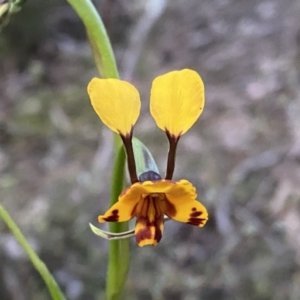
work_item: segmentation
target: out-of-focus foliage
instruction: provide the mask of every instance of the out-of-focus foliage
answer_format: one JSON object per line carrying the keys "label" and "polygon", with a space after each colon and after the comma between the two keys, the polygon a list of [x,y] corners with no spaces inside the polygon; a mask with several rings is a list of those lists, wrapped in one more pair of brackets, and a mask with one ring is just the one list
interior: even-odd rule
{"label": "out-of-focus foliage", "polygon": [[[166,168],[167,141],[163,133],[157,129],[148,112],[149,88],[154,77],[172,69],[193,68],[200,73],[206,85],[206,107],[197,124],[180,140],[175,178],[185,178],[195,183],[201,200],[210,211],[210,220],[203,229],[170,222],[166,223],[164,236],[159,246],[140,249],[132,242],[131,268],[124,299],[203,299],[226,300],[232,299],[279,300],[300,299],[300,167],[300,100],[300,6],[298,0],[228,1],[208,0],[140,1],[128,0],[94,1],[102,14],[113,42],[122,77],[132,81],[142,93],[142,113],[134,133],[150,148],[161,172]],[[97,74],[80,20],[64,1],[33,1],[28,1],[2,32],[0,40],[0,201],[12,215],[57,279],[69,299],[101,299],[104,293],[107,252],[107,241],[99,239],[89,230],[89,222],[96,224],[96,217],[107,209],[111,168],[112,138],[92,110],[86,92],[86,83]],[[0,294],[3,300],[34,300],[47,299],[47,293],[41,280],[6,228],[0,222]]]}
{"label": "out-of-focus foliage", "polygon": [[7,25],[14,14],[20,11],[22,6],[25,2],[27,0],[1,0],[0,3],[0,31]]}

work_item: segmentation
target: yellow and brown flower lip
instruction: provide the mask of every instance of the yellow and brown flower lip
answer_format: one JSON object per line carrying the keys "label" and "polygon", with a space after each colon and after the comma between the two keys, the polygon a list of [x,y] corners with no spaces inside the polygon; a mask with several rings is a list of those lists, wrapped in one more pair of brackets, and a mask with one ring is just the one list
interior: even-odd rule
{"label": "yellow and brown flower lip", "polygon": [[160,240],[162,236],[164,224],[164,214],[170,218],[177,221],[201,227],[207,222],[208,216],[206,208],[196,199],[196,188],[187,180],[174,181],[162,179],[163,180],[138,182],[125,189],[119,197],[118,202],[113,205],[105,214],[98,217],[99,222],[121,222],[129,220],[136,216],[135,238],[139,246],[150,245],[156,245]]}

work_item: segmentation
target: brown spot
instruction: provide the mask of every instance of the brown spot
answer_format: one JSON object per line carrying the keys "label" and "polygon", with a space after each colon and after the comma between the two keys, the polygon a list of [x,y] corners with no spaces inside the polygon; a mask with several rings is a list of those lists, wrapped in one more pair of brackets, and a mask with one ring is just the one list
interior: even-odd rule
{"label": "brown spot", "polygon": [[[143,228],[136,232],[136,238],[137,244],[146,239],[154,239],[157,243],[161,240],[162,236],[162,231],[160,227],[163,223],[164,214],[159,205],[157,201],[164,201],[160,198],[163,196],[159,195],[154,196],[149,194],[135,209],[137,218],[137,223],[143,224]],[[155,211],[154,216],[149,217],[149,211],[150,207]],[[152,233],[151,231],[152,228]],[[152,234],[153,231],[153,236]]]}
{"label": "brown spot", "polygon": [[190,214],[190,218],[188,220],[187,224],[198,226],[203,224],[206,219],[202,218],[197,218],[202,215],[202,212],[201,211],[197,211],[197,210],[194,206],[191,210],[193,211]]}
{"label": "brown spot", "polygon": [[176,211],[177,213],[175,206],[165,197],[166,210],[165,213],[167,216],[171,218],[176,215]]}
{"label": "brown spot", "polygon": [[197,211],[195,211],[191,213],[190,216],[191,218],[195,218],[203,214],[201,213],[203,212]]}
{"label": "brown spot", "polygon": [[138,203],[137,203],[132,210],[131,214],[131,218],[132,217],[136,216],[136,212]]}
{"label": "brown spot", "polygon": [[112,215],[103,219],[106,221],[109,222],[118,222],[119,218],[118,211],[119,213],[118,209],[116,209],[112,211]]}
{"label": "brown spot", "polygon": [[152,238],[151,237],[151,232],[150,227],[146,227],[140,230],[135,234],[136,241],[138,244],[143,240]]}
{"label": "brown spot", "polygon": [[155,224],[155,234],[154,238],[157,242],[157,243],[161,240],[162,236],[162,234],[161,230],[159,226],[159,224]]}
{"label": "brown spot", "polygon": [[[136,241],[138,244],[142,241],[144,240],[153,238],[158,244],[162,237],[162,233],[159,224],[154,224],[150,226],[148,226],[138,231],[135,235]],[[152,237],[151,230],[154,226],[154,237]]]}
{"label": "brown spot", "polygon": [[196,226],[202,225],[206,220],[207,219],[201,218],[189,218],[187,224],[193,225]]}

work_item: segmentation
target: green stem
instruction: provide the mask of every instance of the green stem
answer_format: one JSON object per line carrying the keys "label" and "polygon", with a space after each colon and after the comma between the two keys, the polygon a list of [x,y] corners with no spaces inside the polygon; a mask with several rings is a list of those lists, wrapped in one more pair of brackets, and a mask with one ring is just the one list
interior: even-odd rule
{"label": "green stem", "polygon": [[0,203],[0,216],[12,232],[14,236],[19,243],[27,254],[35,268],[40,274],[48,288],[49,292],[54,300],[65,300],[65,298],[59,287],[49,271],[45,265],[40,259],[34,251],[16,224],[12,219],[6,210],[5,210]]}
{"label": "green stem", "polygon": [[[101,18],[90,0],[67,0],[77,13],[83,22],[85,26],[92,50],[96,65],[101,76],[105,78],[119,78],[118,70],[116,64],[112,48],[108,36]],[[106,290],[107,300],[114,300],[119,299],[126,280],[129,264],[129,239],[123,239],[110,242],[107,277],[107,286]],[[110,204],[112,205],[118,201],[118,197],[122,191],[124,183],[125,154],[120,137],[115,134],[114,141],[114,147],[117,154],[115,158],[111,186],[111,199]],[[110,223],[110,230],[117,233],[129,230],[128,229],[128,222],[122,223]]]}
{"label": "green stem", "polygon": [[[118,240],[110,241],[109,260],[108,266],[107,281],[107,286],[106,293],[107,299],[111,300],[120,299],[121,292],[125,283],[129,266],[129,240],[127,239]],[[125,155],[124,148],[121,146],[118,151],[115,159],[112,178],[111,194],[111,198],[110,205],[113,205],[117,200],[119,196],[122,191],[124,184]],[[121,223],[110,223],[110,231],[117,233],[121,232],[128,231],[128,222],[123,222]]]}
{"label": "green stem", "polygon": [[101,76],[105,78],[117,78],[119,77],[114,55],[107,33],[101,18],[98,13],[93,4],[90,0],[67,0],[76,12],[83,22],[87,32],[88,38],[89,38],[94,57],[98,70]]}

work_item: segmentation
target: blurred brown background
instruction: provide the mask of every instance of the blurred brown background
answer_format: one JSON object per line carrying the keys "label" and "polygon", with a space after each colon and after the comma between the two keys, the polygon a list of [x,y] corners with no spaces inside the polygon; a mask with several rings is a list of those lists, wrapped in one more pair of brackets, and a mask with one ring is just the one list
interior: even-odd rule
{"label": "blurred brown background", "polygon": [[[200,72],[206,85],[206,107],[199,121],[179,142],[175,179],[185,178],[193,182],[198,189],[199,197],[209,210],[211,220],[201,229],[171,221],[166,223],[163,239],[157,247],[138,248],[133,239],[131,246],[131,266],[123,299],[244,300],[300,300],[300,132],[300,2],[296,0],[168,0],[135,1],[131,0],[94,1],[105,21],[115,52],[121,76],[136,85],[142,95],[142,112],[134,132],[152,151],[163,174],[168,148],[167,140],[151,118],[148,107],[150,85],[154,77],[174,69],[191,68]],[[61,0],[46,1],[32,0],[25,4],[22,11],[13,18],[0,37],[0,201],[12,215],[24,233],[56,278],[69,299],[76,300],[104,299],[108,243],[93,235],[88,226],[89,221],[97,225],[96,217],[108,207],[112,152],[112,135],[101,123],[91,107],[86,91],[87,82],[97,73],[81,22],[68,4]],[[35,300],[50,299],[44,284],[4,224],[0,221],[0,300]]]}

